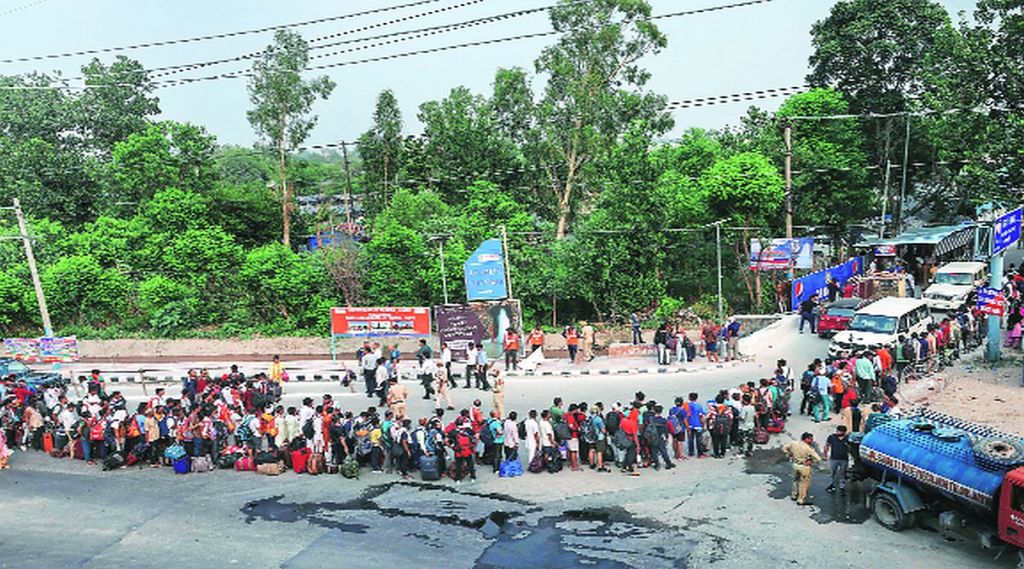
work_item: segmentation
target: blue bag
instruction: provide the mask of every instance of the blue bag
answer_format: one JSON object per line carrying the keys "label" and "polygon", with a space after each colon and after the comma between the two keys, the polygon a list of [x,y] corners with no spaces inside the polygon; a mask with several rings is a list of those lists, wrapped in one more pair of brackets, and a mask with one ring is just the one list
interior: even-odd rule
{"label": "blue bag", "polygon": [[176,474],[188,474],[191,470],[191,463],[190,458],[186,455],[181,457],[173,460],[173,469]]}
{"label": "blue bag", "polygon": [[507,477],[514,477],[521,476],[523,473],[521,462],[517,461],[512,461],[510,460],[501,462],[499,469],[499,476],[504,478]]}
{"label": "blue bag", "polygon": [[179,444],[173,444],[168,447],[164,452],[164,457],[170,460],[174,461],[179,459],[183,457],[187,454],[183,446]]}

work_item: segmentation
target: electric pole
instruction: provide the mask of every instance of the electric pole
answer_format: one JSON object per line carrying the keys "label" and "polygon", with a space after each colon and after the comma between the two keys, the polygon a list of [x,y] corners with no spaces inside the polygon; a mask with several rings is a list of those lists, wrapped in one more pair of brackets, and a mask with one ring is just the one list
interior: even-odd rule
{"label": "electric pole", "polygon": [[352,220],[351,216],[352,202],[352,192],[350,172],[350,165],[347,152],[347,143],[343,141],[342,144],[343,162],[346,176],[346,202],[345,206],[346,210],[346,222],[348,225],[348,230],[352,230],[351,226]]}
{"label": "electric pole", "polygon": [[785,154],[784,160],[786,227],[786,238],[789,244],[790,250],[790,256],[788,264],[788,280],[794,279],[794,261],[792,252],[793,226],[793,206],[792,183],[792,148],[791,123],[789,119],[786,119],[784,128]]}
{"label": "electric pole", "polygon": [[509,299],[513,298],[512,285],[509,260],[509,251],[507,237],[507,228],[503,223],[500,227],[502,241],[504,266],[505,270],[506,288],[507,295]]}
{"label": "electric pole", "polygon": [[880,221],[879,238],[884,238],[885,228],[886,221],[885,221],[889,196],[890,175],[893,164],[887,159],[886,168],[883,185],[883,195]]}
{"label": "electric pole", "polygon": [[896,227],[896,235],[900,234],[904,225],[904,203],[907,186],[909,165],[910,122],[911,115],[907,113],[906,118],[905,142],[904,147],[902,176],[899,202],[898,219],[898,223]]}
{"label": "electric pole", "polygon": [[31,240],[28,234],[27,227],[22,209],[18,198],[13,198],[13,207],[18,223],[20,235],[24,245],[27,260],[43,325],[44,329],[44,335],[47,337],[53,337],[53,331],[51,322],[33,251]]}
{"label": "electric pole", "polygon": [[726,220],[720,220],[714,224],[716,232],[717,270],[717,304],[718,322],[720,323],[724,321],[723,307],[722,284],[722,265],[721,242],[721,224]]}

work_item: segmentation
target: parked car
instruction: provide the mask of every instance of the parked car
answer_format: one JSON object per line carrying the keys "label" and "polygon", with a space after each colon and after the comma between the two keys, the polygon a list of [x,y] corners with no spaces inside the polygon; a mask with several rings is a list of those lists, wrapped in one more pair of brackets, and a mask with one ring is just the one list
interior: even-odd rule
{"label": "parked car", "polygon": [[868,303],[865,299],[852,297],[854,298],[841,298],[823,308],[819,316],[817,326],[817,330],[820,337],[825,338],[833,336],[838,332],[846,330],[856,311]]}
{"label": "parked car", "polygon": [[985,284],[988,279],[988,265],[980,262],[951,262],[937,269],[933,282],[925,291],[923,296],[932,311],[955,311],[961,307],[969,305],[975,300],[977,288]]}
{"label": "parked car", "polygon": [[895,346],[900,335],[908,336],[915,332],[922,334],[933,321],[926,302],[922,299],[886,297],[858,309],[849,324],[847,330],[837,333],[828,346],[828,354],[833,357],[837,357],[869,349]]}
{"label": "parked car", "polygon": [[12,376],[17,380],[24,380],[28,386],[38,389],[52,382],[62,382],[63,380],[59,374],[50,372],[38,372],[34,371],[27,365],[17,360],[10,358],[0,358],[0,377],[5,378]]}

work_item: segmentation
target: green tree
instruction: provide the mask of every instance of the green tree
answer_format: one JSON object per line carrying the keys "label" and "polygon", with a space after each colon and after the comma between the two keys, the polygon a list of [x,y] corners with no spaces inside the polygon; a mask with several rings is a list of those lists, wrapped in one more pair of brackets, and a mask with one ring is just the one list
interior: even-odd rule
{"label": "green tree", "polygon": [[[130,280],[117,270],[103,267],[90,255],[78,255],[63,258],[41,271],[41,281],[51,314],[58,327],[82,325],[105,326],[122,318],[128,309],[132,291]],[[31,290],[27,290],[23,303],[34,303]]]}
{"label": "green tree", "polygon": [[241,300],[242,307],[259,322],[281,322],[276,328],[296,330],[311,325],[315,320],[315,314],[307,311],[311,308],[320,308],[319,298],[327,287],[328,281],[323,265],[310,256],[302,256],[279,244],[268,244],[248,252],[239,270],[239,277],[246,284]]}
{"label": "green tree", "polygon": [[151,329],[161,336],[176,336],[190,329],[198,323],[198,316],[201,303],[197,291],[190,286],[180,283],[161,275],[154,275],[139,284],[138,306]]}
{"label": "green tree", "polygon": [[210,200],[206,219],[209,223],[220,227],[232,235],[239,244],[248,248],[265,244],[275,239],[281,232],[282,219],[276,208],[273,191],[261,183],[233,184],[219,183],[207,195]]}
{"label": "green tree", "polygon": [[401,170],[403,162],[402,115],[396,98],[392,90],[384,90],[378,95],[371,128],[360,136],[357,143],[357,149],[363,165],[363,184],[366,194],[364,202],[370,211],[377,212],[388,204],[391,196],[397,188],[397,173]]}
{"label": "green tree", "polygon": [[142,63],[123,56],[117,56],[110,65],[105,65],[95,58],[81,69],[87,87],[72,105],[72,110],[83,135],[92,150],[106,156],[112,151],[116,143],[125,140],[132,134],[140,132],[149,127],[149,118],[160,113],[159,99],[151,95],[154,88]]}
{"label": "green tree", "polygon": [[638,64],[643,57],[657,52],[668,44],[666,38],[650,20],[650,6],[644,0],[597,0],[593,2],[564,4],[550,12],[551,25],[560,36],[555,44],[546,48],[535,62],[536,72],[548,78],[542,96],[536,107],[537,141],[535,152],[547,177],[547,184],[554,195],[558,217],[556,236],[560,239],[565,236],[572,216],[587,195],[581,182],[597,160],[613,147],[628,125],[640,120],[654,135],[663,134],[672,126],[671,118],[663,111],[665,99],[642,90],[651,75]]}
{"label": "green tree", "polygon": [[216,179],[213,159],[215,139],[198,126],[170,121],[165,121],[148,126],[146,130],[129,135],[127,139],[115,144],[110,168],[117,190],[115,200],[131,202],[144,202],[161,190],[172,187],[184,190],[202,193],[210,190]]}
{"label": "green tree", "polygon": [[716,217],[729,219],[732,225],[741,227],[738,239],[735,243],[737,262],[735,267],[745,283],[752,307],[758,308],[762,306],[762,289],[759,271],[746,270],[750,254],[750,239],[757,234],[756,228],[768,226],[775,218],[784,198],[784,183],[775,165],[766,157],[757,153],[745,152],[722,159],[709,168],[700,179],[700,184],[707,193],[710,207]]}
{"label": "green tree", "polygon": [[326,99],[334,89],[335,83],[325,76],[306,81],[301,76],[309,60],[308,45],[302,37],[294,31],[282,29],[275,33],[274,44],[268,46],[254,63],[248,89],[253,108],[247,112],[248,120],[259,135],[266,138],[276,148],[278,157],[278,179],[280,183],[282,206],[282,243],[289,247],[290,240],[292,196],[286,169],[287,152],[294,150],[305,140],[318,119],[310,113],[316,98]]}

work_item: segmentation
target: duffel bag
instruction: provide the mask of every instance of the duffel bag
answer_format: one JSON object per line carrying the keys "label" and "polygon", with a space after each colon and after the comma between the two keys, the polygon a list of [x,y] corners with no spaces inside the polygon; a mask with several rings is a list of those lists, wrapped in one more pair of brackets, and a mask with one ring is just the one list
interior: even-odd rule
{"label": "duffel bag", "polygon": [[354,456],[350,455],[345,457],[339,469],[341,475],[347,478],[358,478],[359,472],[359,465],[357,460]]}
{"label": "duffel bag", "polygon": [[212,471],[214,467],[212,459],[208,456],[200,456],[193,458],[191,466],[191,471],[194,473],[199,473]]}
{"label": "duffel bag", "polygon": [[237,459],[234,464],[234,469],[237,471],[255,471],[256,467],[255,463],[252,457],[244,456]]}
{"label": "duffel bag", "polygon": [[173,469],[176,474],[188,474],[191,470],[191,459],[186,455],[172,461]]}
{"label": "duffel bag", "polygon": [[285,466],[282,460],[271,463],[262,463],[256,465],[256,471],[260,474],[272,476],[276,476],[282,474],[285,470]]}

